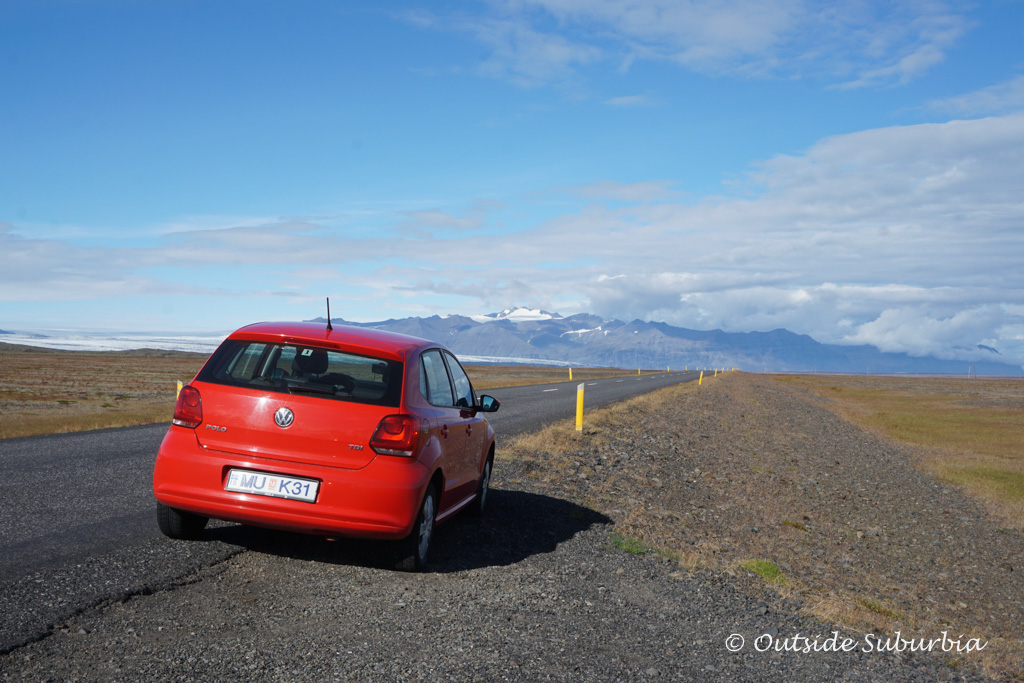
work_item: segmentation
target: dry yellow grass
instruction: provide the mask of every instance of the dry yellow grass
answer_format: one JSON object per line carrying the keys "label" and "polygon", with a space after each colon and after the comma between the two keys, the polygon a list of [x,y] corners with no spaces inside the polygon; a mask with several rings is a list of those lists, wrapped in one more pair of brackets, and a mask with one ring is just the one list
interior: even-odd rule
{"label": "dry yellow grass", "polygon": [[170,421],[173,411],[177,380],[188,382],[206,360],[204,355],[154,351],[121,353],[91,352],[66,352],[5,345],[0,354],[0,413],[4,418],[0,423],[0,438],[78,431]]}
{"label": "dry yellow grass", "polygon": [[[188,382],[199,371],[207,355],[151,350],[124,352],[69,352],[0,343],[0,417],[0,438],[7,438],[169,422],[173,413],[177,381]],[[528,384],[568,381],[569,368],[472,365],[466,368],[477,389]],[[581,380],[633,374],[637,371],[586,368],[574,369],[573,377]]]}

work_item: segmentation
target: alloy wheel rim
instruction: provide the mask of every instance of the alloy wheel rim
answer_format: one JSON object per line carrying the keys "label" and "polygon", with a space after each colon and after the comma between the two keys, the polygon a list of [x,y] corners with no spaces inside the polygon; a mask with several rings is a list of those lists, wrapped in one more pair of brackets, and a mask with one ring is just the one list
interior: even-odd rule
{"label": "alloy wheel rim", "polygon": [[429,549],[429,545],[432,533],[434,517],[433,506],[433,497],[428,495],[424,501],[422,512],[423,518],[420,525],[419,534],[418,553],[421,560],[424,560]]}
{"label": "alloy wheel rim", "polygon": [[489,488],[489,483],[491,472],[491,465],[489,461],[485,465],[481,484],[480,499],[480,508],[482,509],[486,501]]}

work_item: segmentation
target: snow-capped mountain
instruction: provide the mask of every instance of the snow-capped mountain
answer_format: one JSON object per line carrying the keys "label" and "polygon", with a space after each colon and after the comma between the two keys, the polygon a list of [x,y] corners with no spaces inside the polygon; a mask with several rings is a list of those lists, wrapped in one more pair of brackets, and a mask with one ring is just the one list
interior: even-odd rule
{"label": "snow-capped mountain", "polygon": [[537,309],[513,308],[487,315],[410,318],[368,323],[350,323],[334,318],[333,323],[383,329],[439,341],[472,362],[512,362],[653,369],[737,368],[749,371],[885,373],[1022,375],[1022,367],[994,361],[957,361],[882,352],[872,346],[846,346],[821,344],[810,337],[779,329],[768,332],[728,333],[720,330],[696,331],[656,322],[608,320],[587,313],[567,317]]}
{"label": "snow-capped mountain", "polygon": [[[1002,362],[998,349],[979,345],[977,360],[947,360],[882,352],[871,346],[846,346],[822,344],[809,337],[780,329],[767,332],[727,333],[720,330],[697,331],[655,322],[608,320],[587,313],[566,317],[546,311],[520,307],[486,315],[468,316],[455,315],[355,323],[334,319],[334,323],[383,329],[435,340],[446,344],[468,362],[552,364],[574,366],[608,366],[649,369],[737,368],[750,371],[949,374],[1022,375],[1022,367]],[[67,330],[47,333],[2,331],[2,342],[69,350],[119,350],[151,348],[211,353],[226,333],[203,335],[74,333]],[[962,354],[973,350],[964,348],[956,350]]]}
{"label": "snow-capped mountain", "polygon": [[498,320],[508,320],[512,322],[522,322],[546,320],[550,320],[563,317],[560,315],[537,309],[532,309],[524,307],[518,307],[510,309],[506,309],[498,313],[494,313],[470,316],[472,320],[482,323]]}

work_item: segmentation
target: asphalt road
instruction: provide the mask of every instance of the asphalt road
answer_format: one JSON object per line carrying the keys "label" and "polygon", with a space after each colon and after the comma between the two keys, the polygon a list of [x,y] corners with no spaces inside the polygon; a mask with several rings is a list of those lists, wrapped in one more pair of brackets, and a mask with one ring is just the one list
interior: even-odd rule
{"label": "asphalt road", "polygon": [[[490,394],[502,402],[500,410],[488,418],[500,439],[516,435],[554,421],[575,417],[578,382],[560,383],[484,390],[478,393]],[[584,383],[584,410],[601,407],[653,390],[697,379],[699,373],[690,371],[654,374],[612,379],[592,380]]]}
{"label": "asphalt road", "polygon": [[[219,540],[190,544],[167,543],[156,528],[151,482],[152,467],[166,424],[61,435],[0,440],[0,654],[45,635],[53,625],[92,606],[186,580],[201,569],[245,549]],[[501,410],[490,417],[500,440],[575,415],[577,382],[486,390],[502,402]],[[585,382],[585,408],[591,409],[667,386],[696,379],[696,373],[677,372]]]}

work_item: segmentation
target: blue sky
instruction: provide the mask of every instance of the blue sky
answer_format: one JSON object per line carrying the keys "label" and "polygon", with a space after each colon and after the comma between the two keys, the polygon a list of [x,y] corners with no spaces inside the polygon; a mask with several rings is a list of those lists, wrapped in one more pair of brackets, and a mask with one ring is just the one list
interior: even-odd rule
{"label": "blue sky", "polygon": [[1024,2],[778,2],[771,0],[541,0],[409,2],[0,0],[0,329],[29,331],[62,328],[176,332],[227,331],[256,320],[315,318],[330,295],[334,315],[358,322],[413,315],[485,313],[516,305],[731,331],[789,329],[831,343],[871,343],[885,350],[969,360],[993,357],[977,344],[997,348],[1005,361],[1024,363]]}

